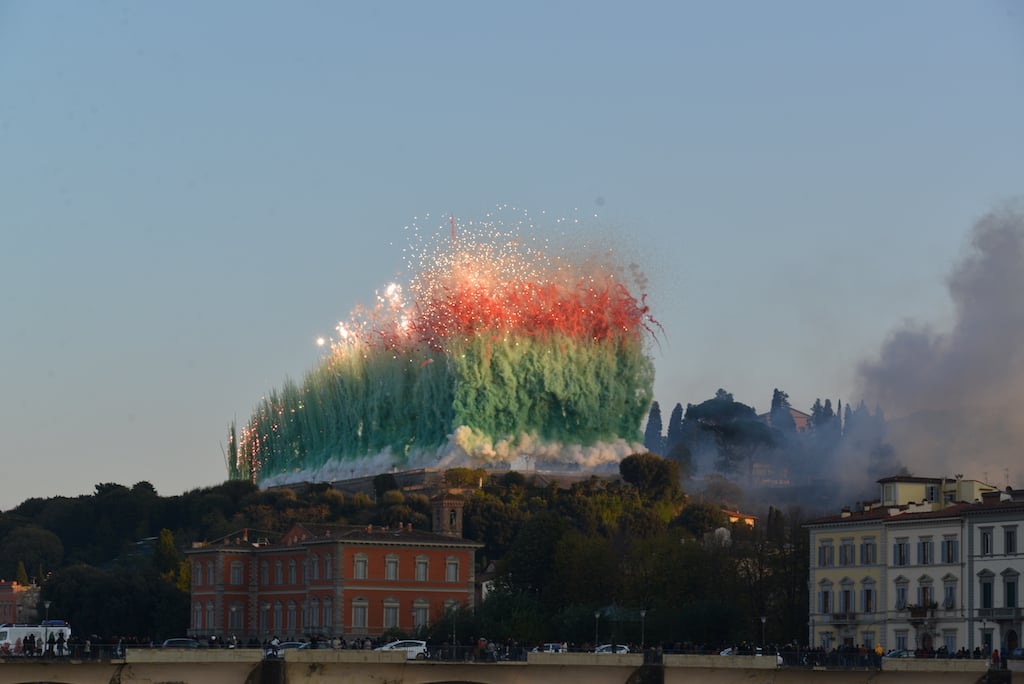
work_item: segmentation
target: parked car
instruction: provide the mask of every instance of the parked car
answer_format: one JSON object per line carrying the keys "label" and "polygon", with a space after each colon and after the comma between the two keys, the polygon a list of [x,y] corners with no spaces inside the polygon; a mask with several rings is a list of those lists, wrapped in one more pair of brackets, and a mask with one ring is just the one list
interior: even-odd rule
{"label": "parked car", "polygon": [[413,659],[422,660],[429,657],[426,642],[419,640],[398,640],[373,649],[379,651],[384,651],[401,650],[406,652],[407,659]]}
{"label": "parked car", "polygon": [[914,651],[905,649],[898,650],[891,650],[882,657],[889,658],[914,658],[915,654]]}
{"label": "parked car", "polygon": [[190,638],[169,638],[164,641],[161,647],[167,649],[173,648],[178,649],[185,649],[200,648],[201,644],[198,640]]}
{"label": "parked car", "polygon": [[557,643],[544,643],[532,649],[533,652],[556,653],[567,652],[568,648],[563,648],[562,642]]}
{"label": "parked car", "polygon": [[597,647],[594,652],[598,654],[628,654],[630,651],[628,646],[620,644],[605,644]]}

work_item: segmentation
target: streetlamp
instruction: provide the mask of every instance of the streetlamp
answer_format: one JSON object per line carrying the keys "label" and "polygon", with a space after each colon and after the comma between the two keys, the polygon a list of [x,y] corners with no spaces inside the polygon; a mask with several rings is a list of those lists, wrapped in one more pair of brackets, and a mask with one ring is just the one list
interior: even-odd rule
{"label": "streetlamp", "polygon": [[595,633],[594,646],[596,651],[598,644],[598,634],[599,636],[598,627],[599,623],[600,611],[594,610],[595,626]]}
{"label": "streetlamp", "polygon": [[643,650],[645,647],[645,618],[647,613],[646,609],[641,609],[640,613],[642,625],[641,640],[641,649]]}
{"label": "streetlamp", "polygon": [[760,619],[762,626],[762,653],[765,649],[765,632],[766,616],[762,615]]}
{"label": "streetlamp", "polygon": [[[44,649],[44,653],[49,649],[48,642],[48,612],[51,604],[51,600],[45,600],[44,603],[45,612],[44,625],[44,643],[43,647]],[[52,656],[52,653],[47,654]]]}

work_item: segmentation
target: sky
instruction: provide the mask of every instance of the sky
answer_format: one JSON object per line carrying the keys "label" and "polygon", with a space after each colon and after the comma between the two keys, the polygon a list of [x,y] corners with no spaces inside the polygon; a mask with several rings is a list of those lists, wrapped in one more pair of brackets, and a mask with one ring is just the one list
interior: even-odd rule
{"label": "sky", "polygon": [[321,358],[315,340],[406,270],[407,225],[480,220],[498,207],[532,216],[537,230],[611,237],[626,260],[639,262],[648,278],[651,312],[664,329],[653,353],[656,398],[663,408],[702,402],[722,387],[763,413],[777,387],[802,411],[821,399],[897,398],[886,416],[914,413],[920,393],[879,392],[877,368],[903,368],[891,345],[910,329],[939,344],[963,326],[956,274],[969,270],[978,223],[1020,200],[1024,169],[1024,8],[1010,0],[869,2],[302,2],[71,2],[0,0],[0,454],[9,467],[0,482],[0,509],[8,510],[27,498],[89,494],[96,483],[149,481],[165,497],[227,479],[223,450],[230,421],[245,422],[261,397],[288,378],[299,379]]}

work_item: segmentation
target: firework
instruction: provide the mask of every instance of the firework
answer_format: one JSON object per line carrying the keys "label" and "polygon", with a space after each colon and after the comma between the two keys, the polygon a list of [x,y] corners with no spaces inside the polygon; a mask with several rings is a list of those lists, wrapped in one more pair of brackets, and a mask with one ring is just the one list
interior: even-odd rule
{"label": "firework", "polygon": [[228,457],[230,476],[271,484],[297,480],[328,481],[403,467],[548,463],[587,467],[618,460],[639,448],[640,425],[652,398],[653,366],[645,348],[657,327],[641,294],[631,292],[643,279],[615,263],[613,252],[581,257],[522,236],[522,229],[491,220],[459,226],[451,219],[451,239],[421,240],[415,227],[407,266],[414,275],[406,286],[390,284],[370,307],[357,309],[330,340],[320,339],[326,354],[301,383],[287,382],[260,402],[245,427],[231,426]]}

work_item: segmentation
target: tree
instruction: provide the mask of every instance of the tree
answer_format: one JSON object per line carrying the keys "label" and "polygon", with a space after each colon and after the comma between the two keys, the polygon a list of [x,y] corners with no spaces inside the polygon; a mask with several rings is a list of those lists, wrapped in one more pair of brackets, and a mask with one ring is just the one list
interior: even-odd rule
{"label": "tree", "polygon": [[650,453],[631,455],[622,460],[619,465],[620,473],[625,481],[635,486],[642,497],[649,501],[660,501],[664,500],[673,502],[681,499],[682,491],[679,482],[679,464]]}
{"label": "tree", "polygon": [[685,444],[684,421],[684,411],[681,404],[677,403],[673,409],[669,421],[666,439],[666,451],[669,455],[679,446]]}
{"label": "tree", "polygon": [[796,424],[790,411],[791,407],[788,394],[776,388],[774,388],[769,417],[770,423],[772,428],[784,434],[792,434],[796,432]]}
{"label": "tree", "polygon": [[662,433],[663,425],[660,407],[658,402],[654,401],[651,406],[644,435],[644,447],[650,452],[663,455],[665,443]]}
{"label": "tree", "polygon": [[715,397],[700,404],[688,406],[685,416],[687,421],[695,421],[702,431],[713,436],[718,453],[715,465],[718,470],[725,473],[734,472],[740,463],[746,461],[748,466],[748,476],[752,469],[754,457],[761,451],[774,445],[775,441],[770,428],[761,421],[752,407],[735,401],[732,394],[720,388]]}
{"label": "tree", "polygon": [[28,585],[30,581],[23,561],[19,560],[17,566],[15,577],[15,581],[23,586]]}

